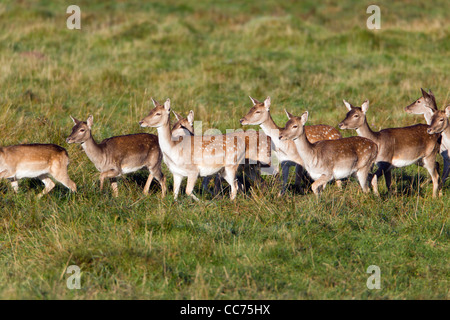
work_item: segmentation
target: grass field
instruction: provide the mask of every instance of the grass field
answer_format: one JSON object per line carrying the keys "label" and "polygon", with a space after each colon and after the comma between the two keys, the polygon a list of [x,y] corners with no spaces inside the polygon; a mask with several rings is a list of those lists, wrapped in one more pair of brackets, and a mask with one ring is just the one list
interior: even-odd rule
{"label": "grass field", "polygon": [[[172,176],[164,166],[168,179],[169,195],[161,201],[159,184],[153,182],[150,196],[141,195],[147,172],[132,174],[119,181],[119,198],[113,198],[110,188],[99,192],[98,173],[79,145],[68,145],[65,141],[73,126],[69,115],[82,119],[94,115],[93,135],[99,141],[109,136],[140,132],[156,133],[155,129],[140,128],[138,122],[151,108],[150,96],[160,101],[171,98],[173,110],[183,114],[194,109],[196,120],[203,120],[203,129],[240,128],[239,119],[252,107],[248,95],[261,99],[272,96],[271,115],[280,126],[286,122],[284,107],[297,116],[308,109],[311,123],[337,125],[347,114],[342,98],[358,106],[366,99],[370,99],[369,122],[373,129],[424,123],[424,118],[404,113],[403,108],[421,96],[420,87],[433,89],[439,109],[450,103],[450,3],[446,1],[376,1],[381,10],[381,30],[366,29],[367,8],[373,1],[144,1],[75,1],[81,9],[81,30],[66,29],[67,1],[1,1],[0,5],[0,115],[1,145],[38,142],[59,144],[68,150],[71,160],[68,172],[79,188],[75,195],[60,185],[40,200],[36,196],[44,187],[38,180],[21,180],[19,195],[3,180],[0,184],[0,299],[450,299],[450,227],[449,223],[450,183],[445,184],[443,197],[435,200],[431,198],[431,181],[424,169],[414,166],[393,171],[395,194],[388,195],[382,178],[379,184],[381,198],[363,194],[354,178],[347,182],[342,192],[332,183],[318,201],[311,192],[303,196],[290,187],[286,196],[278,199],[279,180],[267,175],[266,185],[231,202],[227,196],[212,200],[208,194],[197,204],[183,194],[177,204],[172,199]],[[369,290],[366,286],[368,266],[377,264],[381,271],[381,290]],[[66,286],[68,265],[81,267],[81,290],[69,290]],[[346,137],[357,133],[341,131]],[[200,194],[200,179],[195,192]]]}

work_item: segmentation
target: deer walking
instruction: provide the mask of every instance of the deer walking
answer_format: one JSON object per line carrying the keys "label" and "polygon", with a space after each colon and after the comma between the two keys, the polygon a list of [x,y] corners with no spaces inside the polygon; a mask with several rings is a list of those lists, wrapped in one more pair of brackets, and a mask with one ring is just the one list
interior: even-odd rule
{"label": "deer walking", "polygon": [[[431,90],[427,93],[425,90],[421,89],[422,93],[422,97],[421,97],[411,104],[405,107],[405,112],[413,114],[423,114],[426,121],[429,126],[432,120],[433,114],[439,109],[437,109],[435,97]],[[450,170],[450,156],[449,152],[450,144],[450,134],[443,132],[442,135],[442,139],[440,149],[440,153],[443,158],[443,162],[444,166],[441,180],[443,186],[448,178]]]}
{"label": "deer walking", "polygon": [[[237,136],[245,142],[245,163],[239,167],[243,166],[246,173],[252,181],[260,181],[260,173],[257,171],[263,166],[270,166],[271,162],[271,139],[263,133],[252,130],[243,131],[242,130],[226,134],[228,136]],[[194,112],[191,110],[186,118],[185,118],[173,111],[177,121],[172,128],[172,137],[177,138],[186,135],[194,136],[193,120],[194,122]],[[210,192],[213,196],[218,193],[221,185],[221,178],[216,174],[214,184],[214,193]],[[202,189],[209,192],[208,188],[208,186],[212,176],[203,177]]]}
{"label": "deer walking", "polygon": [[[429,128],[428,128],[427,132],[432,135],[441,133],[442,137],[442,141],[447,143],[450,142],[450,128],[449,124],[450,110],[450,104],[443,111],[437,110],[433,110],[432,115],[430,122]],[[442,183],[444,183],[447,178],[449,174],[450,168],[449,164],[446,165],[445,158],[444,159],[444,168],[442,176]],[[447,157],[448,155],[448,149],[445,150]],[[442,147],[441,150],[442,153]]]}
{"label": "deer walking", "polygon": [[162,191],[162,197],[164,197],[166,192],[166,180],[161,170],[162,154],[156,136],[145,133],[125,135],[108,138],[99,143],[94,140],[91,131],[93,123],[93,117],[91,114],[86,121],[80,121],[72,117],[74,124],[70,136],[66,139],[67,143],[79,143],[82,147],[89,158],[100,172],[100,190],[103,189],[104,180],[108,178],[112,179],[111,186],[114,196],[118,197],[118,188],[116,178],[124,174],[134,172],[146,167],[150,173],[144,187],[143,193],[147,195],[154,176],[159,181]]}
{"label": "deer walking", "polygon": [[181,141],[173,141],[170,125],[170,113],[171,109],[170,100],[168,98],[162,106],[152,98],[154,107],[147,116],[139,122],[142,127],[153,127],[157,128],[159,144],[163,153],[164,161],[174,177],[174,198],[177,199],[181,183],[183,178],[187,176],[186,194],[198,202],[198,198],[193,193],[193,189],[198,176],[209,176],[220,172],[231,187],[231,192],[230,196],[231,200],[235,199],[237,192],[236,170],[245,157],[245,146],[243,141],[237,137],[228,137],[225,135],[207,136],[206,140],[204,136],[186,136],[182,137]]}
{"label": "deer walking", "polygon": [[4,178],[10,181],[14,191],[18,193],[18,181],[23,178],[38,178],[44,183],[45,187],[43,191],[39,194],[39,198],[51,191],[55,185],[51,177],[65,186],[75,193],[77,189],[75,184],[70,178],[67,171],[67,167],[69,163],[69,157],[67,152],[64,148],[54,144],[25,144],[23,145],[16,145],[0,148],[0,178]]}
{"label": "deer walking", "polygon": [[390,190],[391,184],[391,169],[395,167],[403,167],[408,166],[421,160],[424,166],[430,174],[433,184],[433,197],[437,196],[439,188],[439,175],[436,166],[436,155],[440,147],[440,134],[435,134],[431,135],[427,133],[428,126],[424,124],[419,124],[406,127],[384,129],[378,132],[372,131],[367,122],[366,116],[369,106],[369,100],[363,103],[361,108],[352,106],[351,104],[344,100],[344,104],[348,110],[346,117],[338,126],[342,129],[355,129],[358,135],[369,139],[375,142],[378,147],[378,155],[376,161],[378,168],[375,174],[377,179],[384,174],[387,189]]}
{"label": "deer walking", "polygon": [[[323,190],[328,182],[334,179],[338,180],[348,177],[355,173],[364,193],[369,191],[368,182],[368,176],[377,156],[378,149],[376,144],[368,139],[360,137],[355,137],[343,138],[335,140],[326,140],[318,141],[314,143],[310,142],[305,133],[305,124],[308,118],[308,112],[303,113],[301,117],[296,117],[286,111],[289,120],[286,124],[285,128],[280,131],[279,139],[282,141],[293,141],[303,162],[304,167],[314,181],[311,187],[316,197]],[[378,195],[376,179],[372,180],[373,192]]]}
{"label": "deer walking", "polygon": [[[240,121],[241,125],[259,125],[267,136],[269,136],[274,144],[276,155],[281,164],[283,185],[279,195],[283,195],[286,190],[290,167],[296,165],[296,184],[298,185],[300,181],[300,178],[304,176],[302,166],[303,168],[303,161],[293,141],[289,140],[280,141],[279,136],[280,127],[275,124],[270,114],[271,98],[267,97],[264,102],[260,102],[250,96],[253,106],[245,116]],[[313,125],[311,126],[305,126],[305,133],[308,140],[312,143],[322,140],[332,140],[342,138],[340,132],[332,126],[324,125]],[[340,187],[340,180],[338,184]]]}

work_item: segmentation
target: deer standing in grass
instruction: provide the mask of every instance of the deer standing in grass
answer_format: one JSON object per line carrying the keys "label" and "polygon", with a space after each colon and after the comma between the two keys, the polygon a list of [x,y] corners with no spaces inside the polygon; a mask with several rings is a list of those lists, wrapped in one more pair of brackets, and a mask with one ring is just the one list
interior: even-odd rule
{"label": "deer standing in grass", "polygon": [[69,163],[69,159],[67,151],[63,148],[54,144],[24,144],[5,147],[0,148],[0,178],[4,178],[10,180],[14,191],[18,193],[18,180],[25,178],[38,178],[44,183],[45,187],[43,191],[39,194],[39,198],[51,191],[55,185],[51,178],[52,177],[75,193],[77,189],[75,184],[70,178],[67,171],[67,167]]}
{"label": "deer standing in grass", "polygon": [[372,131],[367,122],[366,116],[369,106],[369,100],[363,103],[361,108],[353,106],[344,99],[344,103],[348,110],[346,117],[338,126],[342,129],[355,129],[358,135],[369,139],[375,142],[378,147],[378,155],[376,161],[378,168],[375,174],[377,179],[384,174],[387,189],[390,190],[391,184],[391,169],[395,167],[405,167],[417,162],[421,161],[429,173],[433,183],[433,197],[438,196],[439,186],[439,175],[436,166],[436,155],[440,147],[440,134],[435,134],[431,135],[427,133],[428,126],[424,124],[419,124],[411,126],[398,128],[389,128],[376,132]]}
{"label": "deer standing in grass", "polygon": [[[308,112],[303,113],[301,117],[296,117],[286,111],[289,120],[286,124],[285,128],[280,131],[279,139],[282,141],[292,141],[297,149],[299,154],[302,159],[304,167],[314,181],[311,187],[316,197],[324,189],[327,183],[334,179],[338,180],[346,178],[355,173],[363,191],[368,192],[369,188],[367,183],[369,174],[376,158],[378,149],[376,144],[368,139],[360,137],[355,137],[343,138],[335,140],[326,140],[318,141],[314,143],[310,142],[305,133],[305,124],[308,118]],[[378,195],[376,179],[372,180],[373,192]]]}
{"label": "deer standing in grass", "polygon": [[157,136],[145,133],[125,135],[108,138],[99,143],[94,140],[91,131],[93,123],[93,117],[91,114],[86,121],[80,121],[72,117],[74,124],[71,135],[66,139],[67,143],[79,143],[82,147],[89,158],[100,172],[100,190],[103,189],[104,180],[108,178],[112,179],[111,184],[114,197],[118,196],[117,178],[123,174],[134,172],[146,167],[150,172],[143,191],[147,195],[154,176],[159,182],[162,190],[162,197],[164,197],[166,192],[166,180],[161,170],[162,154],[159,146]]}
{"label": "deer standing in grass", "polygon": [[[245,158],[244,169],[252,181],[261,181],[259,172],[257,172],[257,169],[261,169],[261,166],[270,166],[271,162],[271,139],[263,133],[252,130],[244,131],[240,130],[232,133],[227,133],[227,135],[240,137],[245,143]],[[186,135],[194,136],[194,129],[193,125],[194,117],[194,112],[191,110],[186,118],[185,118],[173,111],[177,121],[172,128],[172,137],[175,138]],[[221,184],[221,180],[218,174],[216,176],[214,186],[214,195],[219,192]],[[212,176],[203,177],[202,188],[204,191],[208,191],[208,186]]]}
{"label": "deer standing in grass", "polygon": [[192,193],[198,176],[206,177],[220,172],[231,187],[230,199],[234,200],[236,196],[237,192],[236,170],[245,157],[245,143],[238,137],[227,137],[226,135],[206,136],[192,136],[188,135],[177,141],[172,140],[172,131],[170,127],[170,114],[171,108],[169,98],[162,106],[152,98],[154,107],[147,116],[139,122],[142,127],[153,127],[157,128],[159,144],[163,153],[164,161],[174,176],[174,198],[177,199],[182,180],[185,176],[188,179],[185,193],[198,202],[198,198]]}
{"label": "deer standing in grass", "polygon": [[[449,124],[450,110],[450,104],[443,111],[437,110],[432,110],[432,116],[430,120],[430,124],[427,132],[432,135],[441,133],[442,137],[442,141],[447,143],[450,142],[450,128]],[[449,164],[446,165],[445,158],[444,159],[444,168],[442,176],[442,183],[444,183],[449,174],[450,168]],[[445,150],[447,157],[448,155],[448,149]],[[442,147],[441,150],[442,153]]]}
{"label": "deer standing in grass", "polygon": [[[414,102],[406,107],[405,108],[405,112],[413,114],[423,114],[426,121],[429,126],[432,120],[433,114],[439,109],[437,109],[435,97],[431,90],[427,93],[425,90],[421,89],[422,93],[422,97],[418,99]],[[450,144],[450,134],[442,132],[442,139],[440,149],[440,153],[443,158],[443,162],[444,166],[441,180],[443,185],[445,183],[449,175],[450,169],[450,156],[449,152]]]}
{"label": "deer standing in grass", "polygon": [[[302,166],[303,168],[303,161],[293,141],[289,140],[281,141],[279,139],[279,131],[282,129],[276,125],[270,114],[271,98],[267,97],[264,102],[260,102],[250,96],[253,106],[245,116],[239,121],[243,125],[260,125],[265,134],[270,137],[275,147],[276,156],[281,164],[283,185],[279,195],[284,194],[286,190],[290,167],[294,165],[296,166],[296,184],[298,185],[300,181],[300,178],[304,176]],[[324,125],[314,125],[310,126],[305,126],[305,133],[308,140],[312,143],[322,140],[330,140],[339,139],[342,137],[339,131],[332,126]],[[338,183],[340,187],[340,180]]]}

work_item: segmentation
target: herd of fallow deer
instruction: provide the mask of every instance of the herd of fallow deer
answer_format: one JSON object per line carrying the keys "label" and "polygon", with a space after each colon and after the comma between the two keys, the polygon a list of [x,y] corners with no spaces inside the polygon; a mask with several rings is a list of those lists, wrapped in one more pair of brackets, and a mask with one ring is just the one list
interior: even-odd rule
{"label": "herd of fallow deer", "polygon": [[[143,191],[146,195],[154,177],[160,183],[163,197],[166,193],[166,179],[161,169],[163,161],[173,176],[173,198],[177,199],[183,178],[187,177],[186,194],[196,200],[193,190],[198,177],[203,177],[202,187],[206,192],[211,178],[215,178],[215,194],[223,178],[231,188],[230,197],[234,200],[241,186],[236,178],[238,170],[243,170],[255,181],[262,181],[260,173],[263,167],[272,166],[273,156],[281,165],[282,186],[279,195],[284,195],[288,182],[289,168],[295,165],[296,181],[297,186],[305,179],[313,179],[311,187],[314,194],[319,195],[329,181],[335,180],[341,189],[341,180],[355,175],[364,193],[369,192],[371,184],[373,193],[378,195],[378,179],[384,174],[387,189],[391,190],[391,168],[408,166],[415,163],[422,165],[430,174],[433,185],[433,197],[440,195],[440,190],[450,172],[450,158],[448,152],[450,145],[450,105],[441,111],[437,108],[435,98],[431,90],[427,92],[422,89],[422,97],[404,109],[408,113],[423,114],[427,124],[418,124],[406,127],[384,129],[378,132],[371,129],[366,118],[370,101],[366,101],[358,108],[344,100],[344,104],[348,111],[344,120],[339,125],[339,129],[356,129],[357,136],[344,138],[336,128],[328,125],[305,125],[308,119],[308,111],[299,116],[295,116],[285,110],[288,120],[284,128],[279,127],[273,120],[270,114],[271,101],[269,96],[262,102],[250,97],[253,105],[249,111],[239,122],[243,125],[259,125],[263,132],[251,130],[215,135],[194,135],[194,114],[192,110],[185,118],[174,112],[177,122],[171,127],[171,104],[169,98],[162,105],[152,98],[154,108],[138,123],[143,127],[156,127],[157,135],[142,133],[111,137],[97,144],[92,134],[93,117],[89,116],[85,122],[71,117],[74,125],[66,143],[79,143],[88,157],[100,172],[100,189],[103,188],[105,178],[111,179],[111,186],[114,196],[118,196],[117,177],[145,168],[150,172]],[[10,181],[14,191],[18,192],[18,181],[23,178],[40,178],[45,186],[39,197],[49,192],[55,186],[52,177],[75,193],[77,187],[68,174],[69,155],[64,148],[53,144],[24,144],[0,148],[0,177]],[[436,154],[442,154],[444,164],[441,179]],[[372,173],[373,165],[377,166],[376,172]]]}

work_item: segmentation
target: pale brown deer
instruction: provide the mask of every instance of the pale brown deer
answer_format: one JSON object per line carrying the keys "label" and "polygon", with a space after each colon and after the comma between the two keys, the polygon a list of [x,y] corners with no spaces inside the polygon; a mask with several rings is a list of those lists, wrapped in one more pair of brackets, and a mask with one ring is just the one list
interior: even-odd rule
{"label": "pale brown deer", "polygon": [[[405,107],[405,112],[413,114],[423,114],[426,121],[429,126],[434,113],[434,112],[438,110],[437,107],[435,97],[431,90],[427,93],[425,90],[421,89],[422,93],[422,96],[411,104]],[[442,139],[440,149],[440,153],[443,158],[443,164],[444,166],[441,178],[442,184],[444,184],[448,178],[450,170],[450,156],[449,152],[450,144],[450,135],[442,133]]]}
{"label": "pale brown deer", "polygon": [[[433,110],[433,114],[427,132],[432,135],[441,133],[442,137],[442,141],[447,143],[450,142],[450,128],[449,124],[450,110],[450,104],[443,111],[439,110]],[[444,183],[447,178],[449,174],[450,168],[449,164],[446,164],[444,159],[444,168],[442,176],[442,183]],[[445,150],[447,157],[448,155],[448,149]],[[441,150],[442,153],[442,147]]]}
{"label": "pale brown deer", "polygon": [[138,123],[143,127],[157,127],[158,139],[163,155],[164,161],[174,177],[174,198],[177,199],[181,183],[183,178],[187,176],[186,194],[198,202],[198,198],[192,193],[198,176],[204,177],[220,173],[231,187],[230,199],[234,200],[237,193],[236,171],[240,163],[243,162],[245,155],[245,143],[238,137],[233,137],[224,135],[208,136],[184,136],[176,142],[172,137],[172,132],[170,126],[170,114],[171,108],[170,99],[167,99],[163,106],[152,98],[154,107],[145,118]]}
{"label": "pale brown deer", "polygon": [[[245,153],[245,163],[240,166],[245,173],[253,182],[262,182],[258,169],[270,167],[271,163],[271,139],[262,132],[257,132],[253,130],[244,131],[241,129],[226,135],[237,136],[244,140],[246,152]],[[178,137],[185,135],[194,135],[194,129],[193,125],[194,119],[194,112],[191,110],[186,118],[173,111],[177,121],[172,128],[172,136],[175,140]],[[221,190],[221,182],[220,175],[216,175],[214,186],[214,193],[209,193],[214,196]],[[209,192],[208,186],[212,176],[203,177],[202,189]],[[244,188],[241,184],[239,188]]]}
{"label": "pale brown deer", "polygon": [[[266,135],[270,137],[273,144],[276,155],[281,165],[283,185],[279,195],[285,194],[289,173],[289,168],[294,165],[296,166],[296,184],[300,185],[300,179],[304,176],[302,167],[303,167],[302,159],[293,141],[289,140],[279,141],[279,132],[282,128],[277,126],[273,120],[270,113],[271,100],[268,96],[263,103],[251,97],[250,96],[253,106],[245,116],[239,121],[243,125],[259,125]],[[327,125],[312,125],[310,126],[305,126],[305,133],[308,140],[313,143],[322,140],[331,140],[343,138],[340,133],[335,127]],[[338,184],[340,187],[340,180]]]}
{"label": "pale brown deer", "polygon": [[107,178],[111,179],[111,186],[114,197],[118,196],[117,178],[123,174],[134,172],[146,167],[150,172],[142,193],[147,194],[153,177],[160,182],[163,198],[166,192],[166,180],[161,170],[162,153],[158,143],[158,138],[154,135],[143,133],[118,136],[108,138],[99,143],[96,142],[92,135],[93,117],[91,114],[86,121],[80,121],[72,117],[74,124],[70,136],[66,139],[67,143],[80,143],[88,157],[93,163],[100,173],[100,190],[103,190],[104,180]]}
{"label": "pale brown deer", "polygon": [[435,134],[431,135],[427,133],[428,126],[424,124],[419,124],[406,127],[384,129],[378,132],[372,131],[367,122],[366,117],[370,102],[366,100],[361,107],[354,107],[344,99],[344,103],[348,111],[346,118],[338,125],[342,129],[354,129],[359,136],[367,138],[375,142],[378,147],[378,155],[376,161],[378,168],[375,174],[377,179],[384,174],[387,189],[390,190],[391,184],[391,169],[395,167],[405,167],[420,161],[430,174],[433,184],[433,197],[437,197],[440,185],[438,171],[436,168],[436,155],[440,147],[440,134]]}
{"label": "pale brown deer", "polygon": [[18,193],[18,181],[23,178],[38,178],[44,183],[45,187],[43,191],[39,194],[39,198],[51,191],[55,185],[51,178],[53,178],[75,193],[77,189],[75,184],[70,178],[68,174],[67,169],[69,162],[69,157],[67,152],[64,148],[54,144],[23,144],[4,147],[0,148],[0,178],[4,178],[10,181],[14,191]]}
{"label": "pale brown deer", "polygon": [[[359,182],[364,193],[369,192],[368,181],[369,174],[377,156],[378,149],[376,144],[368,139],[360,137],[353,137],[330,140],[322,140],[314,143],[310,142],[305,133],[305,124],[308,118],[308,112],[303,113],[301,117],[296,117],[286,111],[289,120],[286,124],[285,128],[280,131],[279,141],[293,141],[303,162],[304,167],[314,181],[311,187],[314,193],[318,196],[320,192],[324,189],[327,183],[334,179],[336,180],[343,179],[355,174]],[[378,195],[376,179],[372,180],[373,192]]]}

